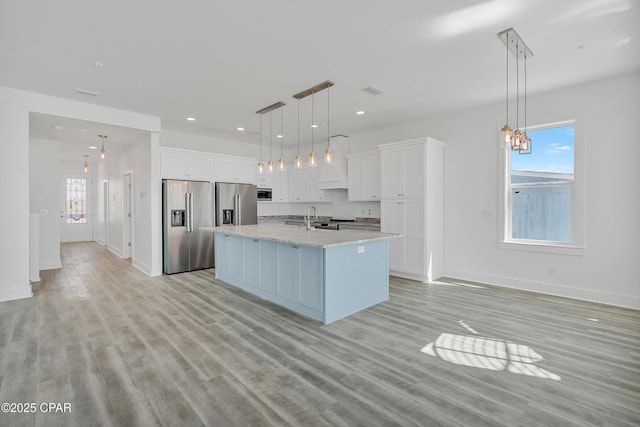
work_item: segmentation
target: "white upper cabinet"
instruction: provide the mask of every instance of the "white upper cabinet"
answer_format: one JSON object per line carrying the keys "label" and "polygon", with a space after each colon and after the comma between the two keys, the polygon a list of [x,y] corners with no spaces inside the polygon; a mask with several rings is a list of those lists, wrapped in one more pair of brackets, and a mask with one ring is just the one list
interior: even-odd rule
{"label": "white upper cabinet", "polygon": [[213,182],[213,157],[208,153],[202,153],[183,150],[165,149],[161,149],[161,176],[165,179],[193,180],[198,181],[206,181]]}
{"label": "white upper cabinet", "polygon": [[348,201],[376,201],[380,200],[380,156],[379,152],[367,152],[347,155],[348,163]]}
{"label": "white upper cabinet", "polygon": [[288,186],[289,192],[288,196],[289,202],[326,202],[331,201],[331,193],[326,190],[322,190],[318,189],[318,179],[320,172],[320,167],[308,168],[305,162],[302,169],[297,170],[293,168],[289,170],[288,177]]}
{"label": "white upper cabinet", "polygon": [[275,174],[271,173],[264,172],[260,174],[256,172],[255,178],[256,186],[259,188],[273,188],[274,179],[274,175]]}
{"label": "white upper cabinet", "polygon": [[277,202],[289,202],[289,196],[288,179],[289,169],[284,169],[286,170],[282,172],[278,171],[272,174],[272,201]]}
{"label": "white upper cabinet", "polygon": [[255,174],[255,161],[252,159],[239,157],[216,155],[214,163],[214,176],[216,182],[244,183],[251,184],[255,184],[256,175]]}
{"label": "white upper cabinet", "polygon": [[381,186],[382,199],[411,198],[424,197],[424,152],[425,148],[423,144],[417,144],[404,147],[398,147],[381,150],[381,173],[382,177]]}

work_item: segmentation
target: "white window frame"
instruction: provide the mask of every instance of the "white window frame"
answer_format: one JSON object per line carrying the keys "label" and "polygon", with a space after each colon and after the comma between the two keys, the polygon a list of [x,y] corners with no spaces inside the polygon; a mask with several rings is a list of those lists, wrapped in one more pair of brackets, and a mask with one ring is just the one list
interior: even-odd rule
{"label": "white window frame", "polygon": [[[570,186],[571,198],[571,240],[559,242],[544,240],[518,239],[512,238],[512,216],[511,212],[513,188],[531,186],[525,183],[512,186],[510,182],[511,166],[511,149],[503,143],[502,134],[498,128],[499,160],[500,167],[499,180],[499,207],[498,248],[502,249],[567,255],[584,256],[585,250],[585,186],[586,182],[584,158],[586,148],[584,142],[582,125],[583,121],[575,119],[528,127],[527,131],[534,131],[542,129],[572,125],[574,126],[574,180],[570,182],[542,184],[546,186]],[[533,140],[532,150],[537,149]],[[536,187],[542,186],[536,183]]]}

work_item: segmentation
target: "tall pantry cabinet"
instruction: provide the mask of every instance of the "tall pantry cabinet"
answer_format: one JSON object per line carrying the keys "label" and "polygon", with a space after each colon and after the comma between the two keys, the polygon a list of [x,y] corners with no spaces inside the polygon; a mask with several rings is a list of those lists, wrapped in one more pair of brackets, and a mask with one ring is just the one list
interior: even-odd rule
{"label": "tall pantry cabinet", "polygon": [[443,273],[443,160],[444,142],[428,137],[379,145],[381,172],[381,232],[401,233],[403,237],[391,239],[389,249],[391,275],[427,282],[441,277]]}

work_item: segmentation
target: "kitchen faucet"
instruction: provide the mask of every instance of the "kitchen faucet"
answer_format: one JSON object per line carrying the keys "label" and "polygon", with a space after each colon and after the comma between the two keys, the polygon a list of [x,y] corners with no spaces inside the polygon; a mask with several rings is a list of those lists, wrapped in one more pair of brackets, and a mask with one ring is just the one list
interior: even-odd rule
{"label": "kitchen faucet", "polygon": [[307,230],[309,231],[311,228],[311,218],[310,213],[313,208],[313,210],[316,222],[318,218],[316,207],[312,206],[311,207],[307,209],[307,212],[305,218],[305,225]]}

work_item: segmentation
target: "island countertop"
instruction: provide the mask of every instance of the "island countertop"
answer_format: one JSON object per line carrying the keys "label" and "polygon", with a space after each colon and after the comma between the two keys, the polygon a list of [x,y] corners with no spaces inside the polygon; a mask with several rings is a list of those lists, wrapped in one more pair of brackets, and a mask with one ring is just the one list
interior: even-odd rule
{"label": "island countertop", "polygon": [[395,238],[400,236],[399,234],[370,231],[350,230],[334,230],[312,229],[308,231],[305,227],[301,226],[291,225],[257,224],[258,225],[243,225],[239,226],[229,225],[213,227],[200,227],[201,230],[253,238],[287,243],[306,246],[325,248],[343,245]]}

